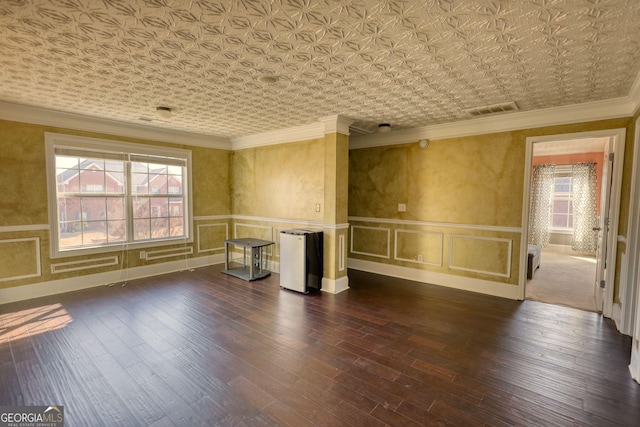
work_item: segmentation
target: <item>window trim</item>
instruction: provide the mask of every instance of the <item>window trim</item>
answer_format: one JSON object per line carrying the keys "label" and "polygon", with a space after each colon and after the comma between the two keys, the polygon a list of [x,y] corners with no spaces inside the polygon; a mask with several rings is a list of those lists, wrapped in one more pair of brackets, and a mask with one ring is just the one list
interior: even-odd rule
{"label": "window trim", "polygon": [[[191,243],[193,242],[192,160],[192,154],[191,150],[169,147],[86,137],[45,132],[46,175],[47,181],[48,208],[50,239],[51,258],[56,258],[122,251],[130,249],[135,249]],[[185,217],[183,222],[186,236],[182,237],[151,241],[137,242],[128,242],[106,246],[100,246],[59,250],[59,241],[57,197],[56,162],[55,147],[64,147],[72,149],[99,152],[133,153],[147,155],[180,158],[186,161],[186,173],[185,182],[187,190],[183,195],[185,206]]]}

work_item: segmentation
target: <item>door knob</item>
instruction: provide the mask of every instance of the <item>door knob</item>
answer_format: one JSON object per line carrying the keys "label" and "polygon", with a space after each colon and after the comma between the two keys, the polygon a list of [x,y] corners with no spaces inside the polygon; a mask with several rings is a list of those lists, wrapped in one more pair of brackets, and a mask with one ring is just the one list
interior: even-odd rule
{"label": "door knob", "polygon": [[593,227],[592,230],[595,231],[600,231],[601,229],[601,227]]}

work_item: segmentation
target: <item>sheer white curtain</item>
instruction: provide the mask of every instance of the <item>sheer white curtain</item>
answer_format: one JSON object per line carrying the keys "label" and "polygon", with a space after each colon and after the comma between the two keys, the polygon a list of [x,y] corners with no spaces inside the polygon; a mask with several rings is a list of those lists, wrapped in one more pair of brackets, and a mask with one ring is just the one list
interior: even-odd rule
{"label": "sheer white curtain", "polygon": [[554,189],[554,185],[555,165],[551,164],[535,165],[533,169],[532,179],[530,209],[529,234],[529,244],[533,244],[545,247],[549,244],[550,227]]}
{"label": "sheer white curtain", "polygon": [[597,209],[597,184],[596,165],[593,161],[588,163],[576,163],[572,165],[573,197],[573,227],[572,250],[582,252],[596,252],[597,238],[598,233],[592,229],[598,226]]}

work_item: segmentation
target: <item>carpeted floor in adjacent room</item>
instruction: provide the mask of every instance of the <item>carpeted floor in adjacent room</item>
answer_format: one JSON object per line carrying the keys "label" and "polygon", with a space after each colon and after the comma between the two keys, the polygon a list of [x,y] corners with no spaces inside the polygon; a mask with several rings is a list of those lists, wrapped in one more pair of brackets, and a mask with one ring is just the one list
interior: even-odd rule
{"label": "carpeted floor in adjacent room", "polygon": [[527,281],[526,288],[526,299],[572,307],[590,311],[597,311],[594,293],[594,286],[596,271],[596,261],[594,257],[577,256],[555,251],[549,248],[543,248],[541,255],[541,266],[535,273],[532,279]]}

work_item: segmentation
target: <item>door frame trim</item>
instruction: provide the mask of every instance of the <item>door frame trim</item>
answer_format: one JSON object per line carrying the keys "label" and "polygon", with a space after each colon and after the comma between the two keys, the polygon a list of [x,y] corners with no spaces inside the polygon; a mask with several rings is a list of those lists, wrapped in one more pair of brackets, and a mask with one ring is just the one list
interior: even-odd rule
{"label": "door frame trim", "polygon": [[612,317],[613,311],[613,299],[618,237],[622,175],[623,170],[626,128],[617,128],[612,129],[528,137],[526,139],[522,218],[522,232],[520,266],[519,291],[520,299],[525,300],[527,249],[528,242],[531,181],[533,158],[533,144],[540,142],[563,141],[575,139],[596,138],[608,137],[612,139],[615,158],[611,176],[612,180],[612,188],[610,202],[610,220],[606,263],[614,268],[608,268],[605,275],[606,286],[604,295],[603,312],[604,317]]}

